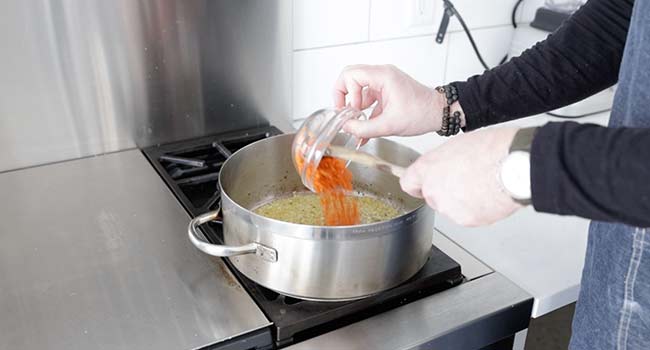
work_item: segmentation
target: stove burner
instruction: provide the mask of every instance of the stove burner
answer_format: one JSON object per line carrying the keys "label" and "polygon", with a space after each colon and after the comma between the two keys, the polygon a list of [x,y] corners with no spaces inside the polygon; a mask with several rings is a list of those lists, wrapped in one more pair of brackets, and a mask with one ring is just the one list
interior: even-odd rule
{"label": "stove burner", "polygon": [[[432,247],[429,259],[423,268],[411,279],[399,286],[384,292],[359,300],[340,302],[322,302],[306,301],[279,294],[255,283],[244,276],[227,259],[223,259],[244,287],[267,317],[273,324],[271,330],[275,346],[280,347],[298,342],[391,309],[460,284],[463,278],[459,264],[435,247]],[[158,172],[189,213],[195,216],[216,208],[219,203],[218,175],[223,162],[236,151],[255,141],[281,133],[278,129],[271,127],[212,136],[148,148],[143,151]],[[214,243],[223,243],[222,226],[216,222],[203,226],[203,231],[207,239]]]}
{"label": "stove burner", "polygon": [[187,210],[194,216],[216,208],[219,203],[220,196],[218,182],[219,171],[226,159],[236,151],[253,142],[282,133],[272,126],[259,129],[247,130],[206,137],[147,148],[143,150],[146,156]]}
{"label": "stove burner", "polygon": [[273,335],[277,346],[282,346],[298,342],[352,323],[460,284],[462,280],[459,265],[437,248],[432,247],[429,259],[423,268],[411,279],[399,286],[372,296],[354,301],[334,302],[321,302],[307,301],[279,294],[255,283],[239,273],[240,280],[274,324],[275,330]]}

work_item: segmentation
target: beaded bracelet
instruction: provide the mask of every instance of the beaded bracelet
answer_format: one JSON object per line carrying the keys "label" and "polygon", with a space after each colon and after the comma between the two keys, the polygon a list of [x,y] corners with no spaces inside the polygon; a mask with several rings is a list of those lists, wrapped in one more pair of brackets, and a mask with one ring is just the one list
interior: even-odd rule
{"label": "beaded bracelet", "polygon": [[460,111],[456,111],[451,115],[451,105],[458,100],[457,88],[452,85],[447,85],[440,87],[436,87],[435,90],[444,95],[446,99],[447,105],[443,109],[442,124],[441,129],[437,131],[438,135],[443,136],[451,136],[456,134],[460,131],[461,127]]}

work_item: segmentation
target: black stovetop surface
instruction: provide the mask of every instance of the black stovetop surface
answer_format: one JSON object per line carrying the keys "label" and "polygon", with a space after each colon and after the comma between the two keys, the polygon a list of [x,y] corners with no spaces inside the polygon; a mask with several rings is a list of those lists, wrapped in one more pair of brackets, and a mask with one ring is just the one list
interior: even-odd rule
{"label": "black stovetop surface", "polygon": [[[432,246],[429,259],[423,268],[411,279],[399,286],[370,297],[354,301],[336,302],[317,302],[301,300],[279,294],[255,283],[238,272],[228,259],[223,259],[273,325],[269,330],[274,344],[259,344],[252,347],[256,349],[263,349],[271,346],[280,347],[312,337],[452,287],[461,283],[463,278],[459,264],[437,248]],[[265,127],[221,134],[142,149],[145,155],[185,208],[193,217],[216,208],[220,199],[218,181],[218,173],[223,163],[230,155],[246,145],[261,139],[282,133],[276,127]],[[217,223],[210,223],[201,227],[207,239],[214,243],[223,243],[221,226]],[[250,343],[242,342],[246,349],[250,349]]]}

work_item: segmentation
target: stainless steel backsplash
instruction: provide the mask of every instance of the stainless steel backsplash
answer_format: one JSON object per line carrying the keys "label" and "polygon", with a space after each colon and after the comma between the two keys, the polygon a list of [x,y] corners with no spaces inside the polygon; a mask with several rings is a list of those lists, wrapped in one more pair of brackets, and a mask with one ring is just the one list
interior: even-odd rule
{"label": "stainless steel backsplash", "polygon": [[283,129],[288,129],[290,112],[291,46],[291,0],[5,0],[0,3],[0,171],[161,143],[271,123]]}

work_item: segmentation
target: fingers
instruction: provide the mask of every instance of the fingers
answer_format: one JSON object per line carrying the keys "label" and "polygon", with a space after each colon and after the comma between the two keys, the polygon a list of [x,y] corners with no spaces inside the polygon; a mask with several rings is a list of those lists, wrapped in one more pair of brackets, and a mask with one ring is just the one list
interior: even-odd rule
{"label": "fingers", "polygon": [[345,100],[347,95],[350,105],[355,108],[362,109],[362,90],[366,87],[372,90],[380,91],[383,79],[381,75],[381,71],[377,66],[363,65],[356,65],[346,67],[339,76],[334,87],[334,102],[337,109],[346,105]]}
{"label": "fingers", "polygon": [[345,106],[345,96],[347,92],[348,91],[341,91],[335,88],[334,92],[333,93],[334,104],[336,108],[341,108]]}
{"label": "fingers", "polygon": [[374,90],[369,88],[364,88],[362,91],[362,95],[361,110],[364,110],[372,106],[372,104],[379,100],[380,99],[380,95]]}
{"label": "fingers", "polygon": [[383,106],[379,102],[373,109],[371,114],[368,119],[374,119],[380,116],[383,112]]}
{"label": "fingers", "polygon": [[385,122],[378,118],[374,118],[367,120],[351,120],[347,122],[344,126],[344,131],[352,134],[360,138],[372,138],[385,136],[389,136],[388,130],[385,124]]}
{"label": "fingers", "polygon": [[351,120],[346,123],[343,128],[344,132],[350,133],[360,138],[368,139],[376,137],[387,136],[390,134],[386,125],[386,121],[377,119],[383,112],[383,108],[380,102],[374,108],[368,120]]}
{"label": "fingers", "polygon": [[400,185],[403,191],[412,196],[418,198],[423,198],[422,191],[423,178],[419,173],[416,168],[417,166],[417,162],[412,165],[408,167],[404,175],[400,179]]}
{"label": "fingers", "polygon": [[346,84],[347,96],[348,100],[348,104],[352,107],[360,110],[362,101],[362,93],[363,87],[355,81],[347,81]]}

